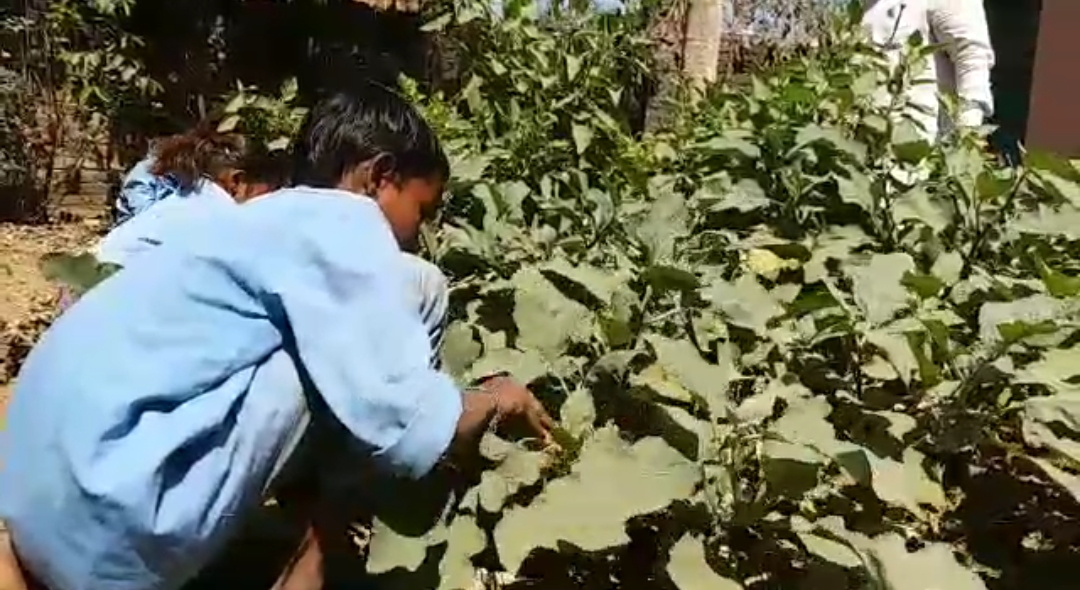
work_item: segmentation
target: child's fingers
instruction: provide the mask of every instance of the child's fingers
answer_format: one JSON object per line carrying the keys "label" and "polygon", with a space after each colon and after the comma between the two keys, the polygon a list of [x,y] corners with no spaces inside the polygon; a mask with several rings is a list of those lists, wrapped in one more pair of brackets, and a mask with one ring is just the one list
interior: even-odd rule
{"label": "child's fingers", "polygon": [[553,439],[551,432],[551,427],[545,420],[541,409],[540,412],[529,412],[527,418],[530,428],[541,438],[545,445],[550,444]]}

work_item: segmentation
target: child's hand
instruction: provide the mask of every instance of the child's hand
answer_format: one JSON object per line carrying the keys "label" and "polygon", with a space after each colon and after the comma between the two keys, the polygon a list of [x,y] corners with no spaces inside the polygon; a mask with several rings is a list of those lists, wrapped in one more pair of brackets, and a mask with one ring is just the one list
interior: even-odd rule
{"label": "child's hand", "polygon": [[555,426],[555,422],[536,398],[527,388],[508,377],[498,376],[485,381],[481,388],[495,398],[495,416],[491,426],[502,430],[508,427],[513,430],[516,423],[525,426],[530,433],[540,439],[545,446],[553,444],[552,430]]}

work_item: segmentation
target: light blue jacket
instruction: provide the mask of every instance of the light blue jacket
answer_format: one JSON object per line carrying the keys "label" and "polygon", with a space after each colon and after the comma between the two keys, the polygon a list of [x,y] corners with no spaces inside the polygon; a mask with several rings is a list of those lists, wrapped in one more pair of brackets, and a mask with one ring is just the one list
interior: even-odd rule
{"label": "light blue jacket", "polygon": [[430,368],[431,345],[408,289],[410,271],[376,203],[337,190],[288,189],[209,217],[165,246],[145,253],[82,297],[48,330],[27,359],[17,381],[0,450],[0,513],[26,566],[47,586],[69,590],[173,590],[196,574],[236,528],[238,517],[258,506],[273,471],[299,427],[306,410],[300,375],[354,439],[354,449],[394,472],[416,477],[427,473],[447,449],[462,409],[460,392],[449,377]]}
{"label": "light blue jacket", "polygon": [[188,232],[203,220],[220,214],[223,210],[237,207],[234,198],[220,186],[208,179],[202,179],[189,191],[184,193],[174,192],[151,202],[145,202],[139,207],[133,208],[134,214],[112,229],[98,244],[95,254],[99,261],[125,266],[130,259],[182,234]]}

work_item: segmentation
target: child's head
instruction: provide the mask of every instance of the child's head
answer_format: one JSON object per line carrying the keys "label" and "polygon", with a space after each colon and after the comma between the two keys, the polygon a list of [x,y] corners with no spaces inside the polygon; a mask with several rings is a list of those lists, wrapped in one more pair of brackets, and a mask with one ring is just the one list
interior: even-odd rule
{"label": "child's head", "polygon": [[291,160],[285,152],[269,153],[262,149],[254,150],[245,156],[236,168],[231,169],[227,174],[218,176],[216,182],[232,194],[235,200],[241,203],[274,191],[289,184],[291,169]]}
{"label": "child's head", "polygon": [[223,188],[237,200],[241,202],[277,189],[286,183],[288,175],[288,163],[285,158],[268,154],[259,146],[254,145],[239,134],[217,132],[212,125],[204,124],[189,132],[164,138],[155,147],[155,158],[152,170],[154,174],[171,177],[179,184],[181,191],[192,190],[201,179],[208,178]]}
{"label": "child's head", "polygon": [[294,184],[322,188],[336,188],[371,197],[379,204],[400,243],[406,248],[414,245],[422,221],[435,213],[440,205],[443,189],[449,174],[449,164],[435,134],[422,117],[404,98],[383,87],[368,85],[359,90],[338,93],[319,103],[309,114],[300,131],[294,154]]}

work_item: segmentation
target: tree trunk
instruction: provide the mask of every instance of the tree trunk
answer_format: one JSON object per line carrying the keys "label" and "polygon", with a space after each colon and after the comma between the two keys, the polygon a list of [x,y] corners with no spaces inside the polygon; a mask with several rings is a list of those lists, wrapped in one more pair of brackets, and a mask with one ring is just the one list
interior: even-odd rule
{"label": "tree trunk", "polygon": [[650,73],[653,83],[646,110],[645,125],[646,132],[655,131],[664,127],[670,118],[677,95],[682,74],[681,70],[682,56],[685,39],[686,0],[676,0],[658,13],[651,24],[649,34],[653,47],[654,70]]}
{"label": "tree trunk", "polygon": [[685,39],[683,49],[683,74],[696,94],[702,93],[706,87],[716,81],[723,30],[723,0],[690,0],[686,17]]}

